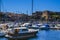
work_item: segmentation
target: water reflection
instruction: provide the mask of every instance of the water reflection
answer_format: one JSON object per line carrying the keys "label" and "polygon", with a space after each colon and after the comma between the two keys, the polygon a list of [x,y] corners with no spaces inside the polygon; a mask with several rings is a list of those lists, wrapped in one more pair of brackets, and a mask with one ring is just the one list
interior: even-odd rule
{"label": "water reflection", "polygon": [[45,31],[47,30],[42,30],[38,32],[40,33],[36,34],[39,36],[37,38],[29,39],[32,40],[60,40],[60,30],[51,30]]}
{"label": "water reflection", "polygon": [[0,37],[0,40],[8,40],[8,39],[4,37]]}

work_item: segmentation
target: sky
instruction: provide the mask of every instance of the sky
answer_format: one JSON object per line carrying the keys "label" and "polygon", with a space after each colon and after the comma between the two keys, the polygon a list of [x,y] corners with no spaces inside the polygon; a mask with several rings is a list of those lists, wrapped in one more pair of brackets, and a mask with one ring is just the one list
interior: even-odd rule
{"label": "sky", "polygon": [[[0,4],[1,8],[1,11],[6,12],[12,12],[19,13],[23,13],[28,14],[26,13],[31,14],[32,12],[32,8],[31,10],[32,6],[32,0],[1,0]],[[47,10],[52,11],[56,11],[60,12],[60,0],[33,0],[33,12],[38,11],[42,11]]]}

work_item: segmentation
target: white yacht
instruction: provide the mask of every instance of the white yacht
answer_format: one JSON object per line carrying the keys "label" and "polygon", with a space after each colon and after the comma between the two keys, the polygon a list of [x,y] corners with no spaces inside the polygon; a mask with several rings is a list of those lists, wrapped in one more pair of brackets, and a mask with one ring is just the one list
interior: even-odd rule
{"label": "white yacht", "polygon": [[39,31],[37,30],[32,29],[28,29],[25,27],[16,27],[18,28],[8,29],[10,30],[6,36],[5,34],[5,37],[15,39],[15,38],[18,39],[27,38],[31,37],[36,36],[37,32]]}

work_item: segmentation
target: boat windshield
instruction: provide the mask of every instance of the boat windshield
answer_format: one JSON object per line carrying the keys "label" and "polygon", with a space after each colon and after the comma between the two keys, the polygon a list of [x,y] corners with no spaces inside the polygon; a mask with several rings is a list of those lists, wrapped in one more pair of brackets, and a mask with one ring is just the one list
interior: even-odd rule
{"label": "boat windshield", "polygon": [[28,29],[20,29],[20,32],[24,31],[28,31]]}

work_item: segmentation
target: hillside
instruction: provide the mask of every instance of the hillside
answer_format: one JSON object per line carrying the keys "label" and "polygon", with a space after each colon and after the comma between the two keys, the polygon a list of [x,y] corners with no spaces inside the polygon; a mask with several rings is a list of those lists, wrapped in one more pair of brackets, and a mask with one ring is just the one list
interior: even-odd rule
{"label": "hillside", "polygon": [[46,10],[44,11],[37,11],[33,13],[31,13],[33,14],[29,16],[29,15],[22,13],[17,13],[5,12],[0,12],[0,21],[26,21],[33,20],[37,20],[46,21],[44,20],[53,21],[60,21],[60,12],[47,11]]}
{"label": "hillside", "polygon": [[22,19],[25,20],[27,20],[25,19],[29,16],[28,15],[24,14],[19,14],[7,12],[6,13],[2,12],[0,12],[0,21],[11,21],[22,20]]}

